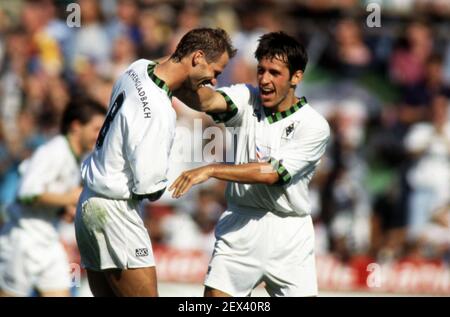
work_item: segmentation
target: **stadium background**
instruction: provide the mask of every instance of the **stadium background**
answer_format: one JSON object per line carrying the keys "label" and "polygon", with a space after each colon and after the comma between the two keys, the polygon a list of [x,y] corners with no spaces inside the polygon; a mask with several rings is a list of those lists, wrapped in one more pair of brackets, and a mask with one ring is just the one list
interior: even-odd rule
{"label": "stadium background", "polygon": [[[81,7],[81,28],[69,28],[66,24],[68,0],[0,0],[0,200],[3,222],[7,217],[6,206],[12,202],[19,179],[18,164],[38,146],[57,133],[62,111],[71,98],[86,94],[107,106],[113,82],[129,63],[139,58],[153,59],[169,54],[184,33],[198,26],[221,27],[228,31],[238,52],[218,81],[220,86],[240,82],[255,83],[255,62],[253,53],[261,33],[282,29],[300,39],[307,48],[310,60],[298,94],[306,96],[310,104],[327,117],[332,129],[332,140],[311,184],[311,196],[316,234],[316,245],[319,285],[323,295],[450,295],[450,207],[450,135],[445,139],[441,126],[450,120],[448,109],[450,74],[450,2],[445,0],[398,0],[394,1],[322,0],[247,1],[243,0],[166,1],[148,0],[78,0]],[[210,181],[176,202],[166,195],[157,204],[145,205],[144,220],[149,229],[156,255],[160,293],[164,296],[201,296],[201,283],[214,242],[214,226],[224,208],[224,182]],[[186,150],[194,152],[199,149],[183,146],[190,140],[202,140],[202,132],[194,127],[195,119],[201,119],[203,130],[215,125],[210,118],[175,104],[178,115],[178,125],[190,133],[177,133],[169,177],[171,181],[182,171],[205,163],[181,162]],[[61,222],[60,232],[72,262],[79,263],[72,224]],[[381,8],[381,27],[368,27],[368,3],[378,3]],[[81,287],[73,287],[74,296],[89,295],[82,271]],[[439,133],[427,137],[419,132],[425,125]],[[447,148],[435,150],[435,142],[447,142]],[[197,147],[212,141],[205,136]],[[255,294],[266,295],[261,287]]]}

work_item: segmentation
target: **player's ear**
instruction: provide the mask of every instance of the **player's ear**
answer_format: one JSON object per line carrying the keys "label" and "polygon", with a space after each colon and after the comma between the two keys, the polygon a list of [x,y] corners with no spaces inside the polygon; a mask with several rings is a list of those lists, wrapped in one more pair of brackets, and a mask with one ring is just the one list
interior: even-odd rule
{"label": "player's ear", "polygon": [[204,62],[205,60],[205,53],[201,50],[196,50],[192,55],[192,66],[194,67]]}
{"label": "player's ear", "polygon": [[78,120],[74,120],[70,125],[70,127],[69,132],[72,133],[78,133],[78,130],[79,132],[82,126],[81,124]]}
{"label": "player's ear", "polygon": [[299,70],[296,70],[291,77],[291,86],[295,86],[299,84],[303,77],[303,71]]}

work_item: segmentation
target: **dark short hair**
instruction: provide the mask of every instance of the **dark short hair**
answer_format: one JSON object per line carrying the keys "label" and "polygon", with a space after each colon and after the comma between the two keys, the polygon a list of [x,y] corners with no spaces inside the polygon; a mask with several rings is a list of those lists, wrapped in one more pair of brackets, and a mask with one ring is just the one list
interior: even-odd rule
{"label": "dark short hair", "polygon": [[272,59],[275,58],[282,59],[288,67],[291,75],[298,70],[304,72],[308,61],[307,53],[303,45],[294,38],[281,31],[279,32],[273,32],[262,35],[259,39],[259,44],[255,52],[255,56],[258,61],[260,61],[264,58]]}
{"label": "dark short hair", "polygon": [[106,115],[107,110],[99,103],[91,99],[81,98],[82,99],[73,100],[67,105],[63,114],[60,131],[62,134],[66,134],[69,132],[71,124],[75,121],[79,121],[83,125],[89,123],[95,115]]}
{"label": "dark short hair", "polygon": [[205,53],[207,62],[216,61],[224,52],[228,53],[229,58],[233,58],[236,53],[236,49],[232,46],[231,41],[227,33],[223,29],[219,28],[214,29],[210,28],[198,28],[190,31],[183,36],[177,46],[175,51],[170,58],[177,62],[182,61],[180,60],[197,50],[201,50]]}

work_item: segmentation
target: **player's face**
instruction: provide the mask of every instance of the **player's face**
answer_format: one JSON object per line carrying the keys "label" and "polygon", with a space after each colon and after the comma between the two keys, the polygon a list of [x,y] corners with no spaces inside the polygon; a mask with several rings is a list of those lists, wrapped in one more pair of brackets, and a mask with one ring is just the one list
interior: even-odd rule
{"label": "player's face", "polygon": [[210,84],[215,85],[217,77],[220,75],[227,64],[229,60],[228,53],[224,52],[219,58],[212,62],[208,63],[204,55],[194,56],[195,61],[196,63],[191,72],[189,76],[189,85],[192,90],[196,90],[201,87],[205,85]]}
{"label": "player's face", "polygon": [[297,78],[300,72],[293,76],[290,76],[289,69],[285,62],[283,60],[276,58],[263,58],[258,62],[257,73],[257,77],[259,88],[260,96],[263,106],[269,108],[278,107],[277,111],[285,110],[291,106],[291,97],[294,93],[294,89],[290,89],[299,82],[299,78]]}
{"label": "player's face", "polygon": [[89,122],[81,126],[80,133],[80,139],[82,151],[86,153],[93,150],[100,130],[103,124],[105,117],[102,115],[94,115]]}

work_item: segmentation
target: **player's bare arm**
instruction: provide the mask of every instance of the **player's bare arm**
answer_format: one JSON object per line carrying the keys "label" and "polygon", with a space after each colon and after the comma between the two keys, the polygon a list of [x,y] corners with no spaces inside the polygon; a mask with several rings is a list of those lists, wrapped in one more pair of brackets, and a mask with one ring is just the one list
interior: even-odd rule
{"label": "player's bare arm", "polygon": [[248,163],[246,164],[233,165],[229,164],[212,164],[183,172],[170,187],[168,191],[173,191],[172,196],[174,198],[178,198],[187,193],[192,186],[202,183],[211,178],[215,178],[220,180],[251,184],[260,184],[273,185],[278,181],[279,176],[270,163]]}
{"label": "player's bare arm", "polygon": [[204,112],[213,113],[217,113],[229,111],[227,104],[223,96],[210,87],[202,87],[195,91],[191,89],[183,87],[174,92],[174,95],[187,106],[197,111]]}
{"label": "player's bare arm", "polygon": [[66,193],[54,193],[46,192],[36,197],[33,201],[34,204],[47,206],[54,207],[63,207],[71,205],[75,206],[82,191],[82,187],[77,187]]}

